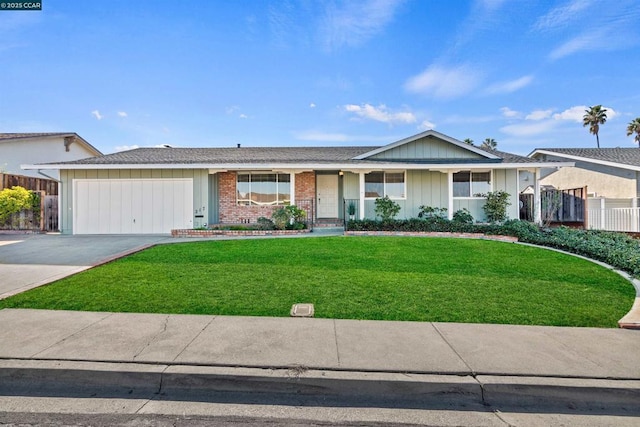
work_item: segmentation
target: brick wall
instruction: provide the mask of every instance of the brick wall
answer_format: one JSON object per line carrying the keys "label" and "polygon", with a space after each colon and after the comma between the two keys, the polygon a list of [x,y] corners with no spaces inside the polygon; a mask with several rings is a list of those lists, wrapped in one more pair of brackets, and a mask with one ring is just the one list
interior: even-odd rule
{"label": "brick wall", "polygon": [[[255,223],[259,217],[271,218],[273,210],[278,208],[274,206],[238,205],[236,201],[236,184],[237,176],[236,172],[220,172],[219,177],[219,220],[221,224]],[[295,196],[296,200],[307,200],[315,198],[315,172],[305,172],[296,175],[295,180]],[[304,209],[308,209],[307,202],[304,206],[299,206]]]}

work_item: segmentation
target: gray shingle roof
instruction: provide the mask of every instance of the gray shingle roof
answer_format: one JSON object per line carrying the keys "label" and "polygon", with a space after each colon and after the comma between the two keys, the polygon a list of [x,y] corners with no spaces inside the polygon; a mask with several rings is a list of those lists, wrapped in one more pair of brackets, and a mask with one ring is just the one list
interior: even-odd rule
{"label": "gray shingle roof", "polygon": [[333,162],[347,161],[358,155],[378,147],[242,147],[240,148],[140,148],[98,157],[67,162],[63,164],[85,164],[89,165],[108,164],[209,164],[267,163],[272,162],[285,163],[308,162]]}
{"label": "gray shingle roof", "polygon": [[[335,162],[364,163],[379,163],[381,160],[352,160],[357,156],[374,150],[381,147],[373,146],[353,146],[349,147],[260,147],[222,148],[140,148],[112,154],[62,163],[68,165],[166,164],[250,164],[273,163],[331,163]],[[516,163],[536,163],[538,160],[498,151],[491,152],[503,159],[497,162]],[[428,160],[429,163],[454,163],[459,160],[465,163],[475,163],[480,161],[465,159],[416,159],[414,163],[423,163]],[[495,160],[486,159],[482,162],[496,162]]]}
{"label": "gray shingle roof", "polygon": [[640,148],[540,148],[536,150],[543,150],[556,153],[575,156],[600,161],[605,161],[623,164],[633,166],[640,166]]}
{"label": "gray shingle roof", "polygon": [[538,161],[531,158],[501,151],[497,150],[492,150],[483,148],[483,150],[493,154],[501,158],[503,162],[508,163],[535,163]]}

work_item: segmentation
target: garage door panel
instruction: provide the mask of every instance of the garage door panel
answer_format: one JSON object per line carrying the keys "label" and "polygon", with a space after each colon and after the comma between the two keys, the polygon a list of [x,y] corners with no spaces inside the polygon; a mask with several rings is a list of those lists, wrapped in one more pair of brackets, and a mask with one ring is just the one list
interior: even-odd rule
{"label": "garage door panel", "polygon": [[91,179],[74,181],[74,234],[150,234],[169,233],[172,228],[192,228],[193,192],[193,179]]}
{"label": "garage door panel", "polygon": [[144,192],[143,187],[143,181],[136,180],[132,181],[131,188],[131,205],[132,203],[131,217],[128,219],[131,224],[131,234],[141,234],[143,229],[141,220],[142,216],[143,206],[143,196]]}

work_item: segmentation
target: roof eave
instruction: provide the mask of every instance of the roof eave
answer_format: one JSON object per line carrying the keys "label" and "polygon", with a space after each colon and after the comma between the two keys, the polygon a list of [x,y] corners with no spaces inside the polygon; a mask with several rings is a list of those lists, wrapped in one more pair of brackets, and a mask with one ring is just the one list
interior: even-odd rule
{"label": "roof eave", "polygon": [[536,154],[545,154],[569,159],[574,160],[603,165],[629,170],[640,171],[640,166],[636,166],[622,163],[604,160],[592,159],[592,158],[563,153],[547,150],[536,149],[527,156],[533,159]]}
{"label": "roof eave", "polygon": [[450,170],[473,169],[513,169],[574,167],[575,162],[547,162],[513,163],[432,163],[426,164],[394,162],[366,163],[337,162],[325,163],[274,163],[209,163],[187,164],[176,163],[166,164],[42,164],[25,164],[20,167],[26,170],[93,170],[122,169],[203,169],[226,170],[350,170],[359,171],[413,169],[411,170],[440,170],[445,169]]}

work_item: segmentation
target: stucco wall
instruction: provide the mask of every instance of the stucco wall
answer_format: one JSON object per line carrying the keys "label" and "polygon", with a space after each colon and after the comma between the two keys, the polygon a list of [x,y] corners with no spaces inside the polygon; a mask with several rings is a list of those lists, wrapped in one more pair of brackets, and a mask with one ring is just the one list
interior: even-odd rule
{"label": "stucco wall", "polygon": [[540,180],[541,185],[551,185],[559,189],[567,189],[587,186],[587,193],[596,193],[598,197],[613,198],[631,198],[637,196],[636,181],[636,172],[634,171],[582,162],[576,162],[576,167],[571,167],[563,168],[548,175]]}
{"label": "stucco wall", "polygon": [[[7,173],[41,178],[45,178],[35,170],[24,170],[20,168],[21,164],[51,163],[76,160],[95,156],[92,152],[85,148],[85,146],[78,142],[71,143],[67,152],[64,143],[64,137],[48,137],[50,138],[33,139],[7,140],[0,141],[0,169]],[[57,179],[61,178],[57,170],[45,170],[44,173]]]}

